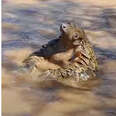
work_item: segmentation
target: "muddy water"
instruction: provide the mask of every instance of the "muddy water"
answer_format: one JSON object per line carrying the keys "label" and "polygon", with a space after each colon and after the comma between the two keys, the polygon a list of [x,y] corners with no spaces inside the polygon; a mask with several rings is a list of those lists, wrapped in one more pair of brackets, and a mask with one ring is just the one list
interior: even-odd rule
{"label": "muddy water", "polygon": [[[26,1],[22,0],[3,0],[3,15],[2,19],[3,23],[2,52],[3,61],[2,80],[2,108],[3,116],[78,116],[116,116],[116,52],[116,3],[114,0],[110,0],[110,2],[106,0],[98,1],[95,2],[91,0],[66,0],[30,0]],[[28,79],[30,75],[22,75],[22,77],[13,72],[18,69],[24,59],[32,52],[40,48],[40,46],[48,41],[58,37],[59,32],[58,29],[59,25],[66,20],[72,20],[81,25],[85,30],[91,42],[94,46],[100,65],[99,68],[100,70],[97,76],[100,80],[99,81],[95,80],[87,83],[77,89],[63,85],[55,81],[51,81],[47,82],[39,83],[32,82]],[[26,79],[21,78],[25,77]]]}

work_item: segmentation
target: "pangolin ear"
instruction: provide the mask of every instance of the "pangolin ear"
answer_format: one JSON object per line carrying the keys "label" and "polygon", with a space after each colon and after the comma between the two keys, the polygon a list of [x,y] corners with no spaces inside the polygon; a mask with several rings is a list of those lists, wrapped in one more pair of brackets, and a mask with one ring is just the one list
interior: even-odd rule
{"label": "pangolin ear", "polygon": [[84,40],[86,38],[86,34],[84,30],[84,29],[81,28],[81,35]]}
{"label": "pangolin ear", "polygon": [[67,23],[69,24],[73,27],[76,27],[75,22],[74,24],[71,20],[70,22]]}
{"label": "pangolin ear", "polygon": [[76,23],[72,23],[72,25],[75,29],[77,27]]}

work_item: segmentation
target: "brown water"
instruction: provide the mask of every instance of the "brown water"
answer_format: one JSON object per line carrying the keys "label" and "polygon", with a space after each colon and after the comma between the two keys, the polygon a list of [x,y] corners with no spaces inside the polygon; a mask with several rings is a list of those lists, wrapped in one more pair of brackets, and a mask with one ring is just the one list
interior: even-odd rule
{"label": "brown water", "polygon": [[[108,1],[108,0],[97,1],[89,0],[41,0],[3,0],[3,23],[2,52],[3,59],[2,78],[2,108],[3,116],[78,116],[116,116],[116,52],[116,1],[112,0]],[[78,89],[65,86],[55,81],[39,83],[32,82],[29,80],[29,75],[23,75],[23,77],[27,77],[25,81],[20,75],[16,75],[13,71],[18,69],[18,66],[20,66],[24,58],[25,58],[32,52],[40,48],[40,46],[48,41],[58,37],[59,32],[58,30],[59,24],[66,20],[73,20],[78,23],[85,29],[88,36],[95,49],[99,61],[100,67],[99,65],[100,71],[97,76],[100,79],[88,82]]]}

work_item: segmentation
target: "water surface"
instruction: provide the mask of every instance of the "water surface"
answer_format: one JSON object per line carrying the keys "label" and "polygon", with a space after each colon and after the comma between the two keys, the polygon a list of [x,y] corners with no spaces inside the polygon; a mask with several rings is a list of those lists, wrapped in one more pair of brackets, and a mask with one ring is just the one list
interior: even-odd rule
{"label": "water surface", "polygon": [[[2,45],[3,68],[2,73],[2,108],[3,116],[78,116],[116,116],[116,52],[116,2],[113,0],[109,1],[105,0],[95,2],[91,0],[40,0],[30,0],[26,1],[22,0],[3,0],[3,6],[2,13],[3,11],[2,28],[3,28]],[[13,71],[18,69],[24,59],[31,53],[36,50],[40,48],[40,46],[46,43],[50,40],[57,38],[59,35],[59,25],[66,20],[71,20],[81,25],[85,30],[91,43],[93,44],[96,52],[99,63],[99,68],[100,70],[97,76],[101,81],[96,80],[86,83],[78,89],[66,86],[54,81],[39,83],[31,82],[28,75],[24,75],[21,77],[20,75],[16,75]],[[21,78],[26,76],[26,79]]]}

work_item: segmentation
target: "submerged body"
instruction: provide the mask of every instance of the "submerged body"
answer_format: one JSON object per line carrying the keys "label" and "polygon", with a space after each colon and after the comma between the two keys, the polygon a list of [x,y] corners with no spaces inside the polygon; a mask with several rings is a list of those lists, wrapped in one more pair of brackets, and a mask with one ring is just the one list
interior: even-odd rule
{"label": "submerged body", "polygon": [[28,58],[24,60],[24,66],[29,69],[33,72],[40,72],[42,78],[49,77],[58,80],[62,81],[65,80],[71,80],[76,81],[83,80],[87,80],[90,78],[96,77],[95,76],[95,72],[97,68],[97,64],[96,57],[94,53],[93,49],[86,36],[85,32],[80,28],[71,23],[64,23],[66,24],[62,24],[60,27],[61,34],[59,38],[54,40],[43,46],[42,47],[39,51],[32,53]]}

